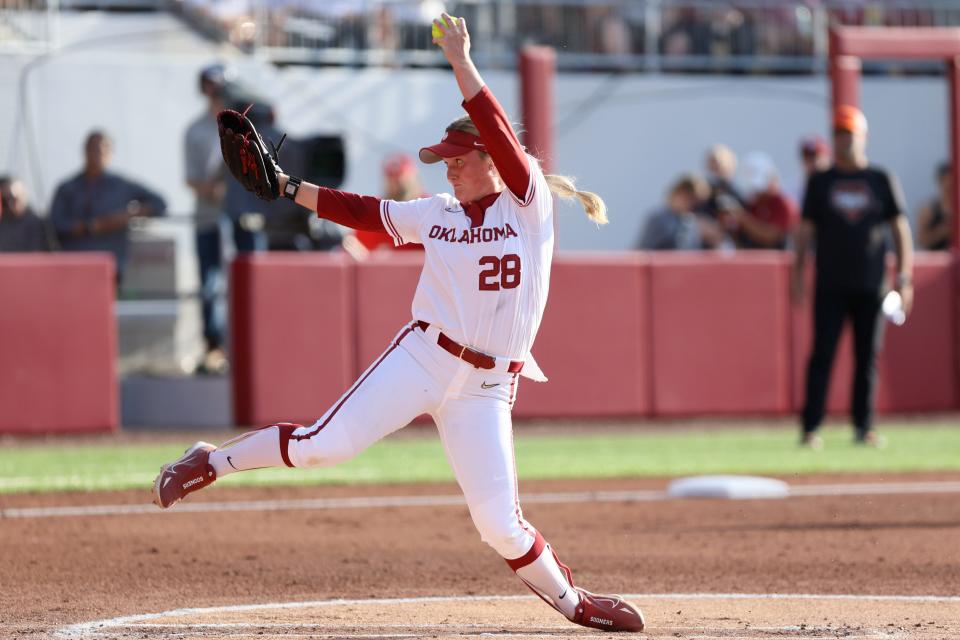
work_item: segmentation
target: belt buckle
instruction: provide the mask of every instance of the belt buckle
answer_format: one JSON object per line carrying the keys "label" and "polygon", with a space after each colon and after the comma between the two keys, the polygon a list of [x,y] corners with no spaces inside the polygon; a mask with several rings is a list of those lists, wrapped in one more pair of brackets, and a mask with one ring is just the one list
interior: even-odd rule
{"label": "belt buckle", "polygon": [[459,359],[463,360],[463,355],[467,349],[468,348],[464,345],[461,345],[461,350],[458,356]]}

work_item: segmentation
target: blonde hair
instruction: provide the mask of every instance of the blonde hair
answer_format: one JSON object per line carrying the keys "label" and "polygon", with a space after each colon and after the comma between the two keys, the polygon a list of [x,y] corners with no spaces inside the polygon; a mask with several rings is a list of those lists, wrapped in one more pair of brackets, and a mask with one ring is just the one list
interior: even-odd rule
{"label": "blonde hair", "polygon": [[[605,224],[609,222],[606,205],[601,197],[593,192],[578,190],[572,178],[562,175],[548,174],[544,176],[551,193],[563,198],[578,198],[588,218],[598,224]],[[447,126],[446,131],[464,131],[480,137],[479,131],[469,116],[463,116],[454,121]]]}

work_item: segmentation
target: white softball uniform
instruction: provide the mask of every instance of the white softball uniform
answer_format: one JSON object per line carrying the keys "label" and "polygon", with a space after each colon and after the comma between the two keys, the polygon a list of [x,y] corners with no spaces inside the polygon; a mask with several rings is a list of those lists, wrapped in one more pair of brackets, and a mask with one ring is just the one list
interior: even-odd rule
{"label": "white softball uniform", "polygon": [[[517,393],[517,373],[508,372],[509,361],[531,362],[530,350],[545,308],[553,250],[552,197],[536,159],[528,157],[531,175],[525,203],[505,189],[486,210],[482,226],[472,228],[457,199],[445,194],[408,202],[382,201],[381,220],[396,243],[419,242],[425,246],[425,263],[412,306],[414,320],[341,399],[315,424],[294,430],[287,448],[289,463],[296,467],[328,466],[347,460],[425,412],[434,418],[449,461],[483,540],[506,559],[522,557],[534,543],[535,533],[523,518],[518,501],[512,437],[511,409]],[[437,345],[440,331],[459,344],[497,359],[495,369],[479,369]],[[425,332],[417,321],[430,324]]]}
{"label": "white softball uniform", "polygon": [[412,241],[425,246],[425,263],[412,305],[413,317],[438,328],[455,341],[487,354],[526,362],[542,318],[547,298],[553,249],[552,197],[536,158],[528,155],[530,179],[525,201],[521,202],[507,189],[486,210],[482,227],[472,227],[459,201],[447,194],[405,202],[385,200],[380,204],[383,224],[398,246]]}
{"label": "white softball uniform", "polygon": [[569,619],[587,626],[612,625],[606,613],[587,617],[584,592],[573,586],[571,574],[544,538],[523,517],[518,498],[511,416],[520,374],[545,381],[530,353],[546,304],[554,243],[552,195],[538,162],[524,152],[501,106],[486,87],[462,104],[481,135],[449,127],[440,143],[420,149],[421,161],[432,163],[478,151],[491,158],[507,188],[465,204],[446,194],[404,203],[385,200],[319,187],[315,209],[320,216],[356,229],[387,232],[396,244],[419,243],[425,247],[425,262],[412,305],[413,318],[382,354],[324,416],[308,427],[283,422],[242,436],[208,454],[217,477],[235,471],[283,464],[292,467],[331,466],[353,457],[422,414],[433,416],[449,461],[481,538],[500,554],[526,585]]}

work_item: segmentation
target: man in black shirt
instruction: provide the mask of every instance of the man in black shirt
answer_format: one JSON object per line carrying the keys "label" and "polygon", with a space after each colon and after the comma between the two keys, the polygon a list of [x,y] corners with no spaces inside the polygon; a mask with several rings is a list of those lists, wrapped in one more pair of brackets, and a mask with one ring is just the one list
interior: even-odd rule
{"label": "man in black shirt", "polygon": [[807,373],[805,405],[802,416],[802,444],[814,448],[823,446],[817,431],[824,416],[825,398],[833,359],[844,321],[850,316],[853,326],[856,365],[852,397],[852,411],[856,442],[876,446],[883,444],[872,425],[877,375],[876,356],[882,340],[883,318],[881,307],[885,280],[888,227],[892,233],[897,261],[896,279],[893,288],[900,293],[906,314],[912,305],[912,238],[901,191],[895,178],[884,169],[869,165],[865,154],[867,127],[866,119],[858,109],[844,105],[834,112],[834,164],[828,170],[814,174],[809,178],[803,205],[803,217],[796,236],[796,258],[792,281],[794,300],[802,300],[804,293],[803,271],[807,250],[812,240],[816,239],[816,278],[814,304],[814,342]]}

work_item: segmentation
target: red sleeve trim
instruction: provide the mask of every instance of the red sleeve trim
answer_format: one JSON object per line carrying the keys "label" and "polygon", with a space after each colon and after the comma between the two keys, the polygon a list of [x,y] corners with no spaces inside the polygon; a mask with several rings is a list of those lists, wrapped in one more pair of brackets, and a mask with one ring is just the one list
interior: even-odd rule
{"label": "red sleeve trim", "polygon": [[528,158],[513,129],[505,112],[488,87],[484,86],[479,93],[468,101],[463,101],[463,106],[478,129],[485,146],[507,187],[520,202],[529,201],[528,195],[530,190],[531,174]]}
{"label": "red sleeve trim", "polygon": [[385,228],[380,215],[380,199],[372,196],[364,196],[348,192],[320,187],[315,210],[319,216],[350,228],[357,229],[384,232]]}
{"label": "red sleeve trim", "polygon": [[401,235],[398,231],[396,226],[389,212],[390,204],[389,200],[382,201],[383,225],[386,229],[389,235],[393,238],[395,246],[400,246],[406,243]]}
{"label": "red sleeve trim", "polygon": [[[535,196],[536,190],[536,181],[531,178],[530,185],[528,191],[526,200],[523,200],[517,196],[513,196],[515,200],[521,208],[529,206],[533,201]],[[513,195],[512,190],[510,195]]]}

